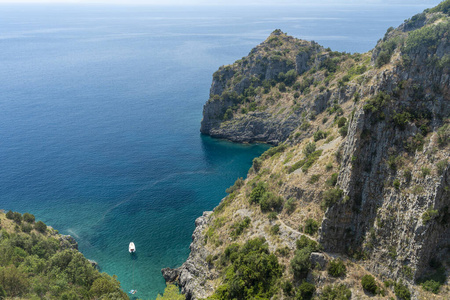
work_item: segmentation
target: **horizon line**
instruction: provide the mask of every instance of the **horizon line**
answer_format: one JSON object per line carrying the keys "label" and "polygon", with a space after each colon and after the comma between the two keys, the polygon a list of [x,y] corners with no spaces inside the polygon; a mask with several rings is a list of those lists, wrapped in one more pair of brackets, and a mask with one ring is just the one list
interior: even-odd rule
{"label": "horizon line", "polygon": [[311,7],[334,6],[344,7],[353,6],[406,6],[429,7],[430,3],[405,3],[399,2],[379,3],[381,2],[363,3],[359,2],[355,3],[350,2],[346,3],[315,3],[311,2],[303,3],[254,3],[256,2],[243,4],[237,3],[162,3],[155,3],[133,2],[126,3],[122,2],[96,1],[97,2],[72,1],[61,2],[57,1],[16,1],[0,1],[0,5],[31,5],[35,6],[44,5],[49,5],[74,6],[72,5],[89,6],[101,5],[108,6],[133,6],[164,7],[221,7],[225,6],[234,7],[243,7],[247,6],[251,7],[256,6],[306,6]]}

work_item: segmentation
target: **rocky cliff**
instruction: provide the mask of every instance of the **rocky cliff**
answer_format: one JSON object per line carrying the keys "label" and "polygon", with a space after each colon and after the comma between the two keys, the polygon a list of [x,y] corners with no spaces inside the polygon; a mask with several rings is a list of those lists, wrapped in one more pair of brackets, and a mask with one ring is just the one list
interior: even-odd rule
{"label": "rocky cliff", "polygon": [[[255,160],[245,181],[237,181],[218,207],[198,220],[188,261],[176,270],[164,270],[166,280],[179,282],[188,299],[208,298],[227,299],[244,291],[256,297],[284,299],[316,297],[327,300],[342,287],[342,299],[394,296],[403,299],[450,298],[448,283],[450,232],[450,180],[449,175],[450,137],[450,43],[449,0],[413,17],[396,29],[390,28],[372,51],[364,54],[352,54],[333,52],[314,43],[292,38],[277,30],[264,42],[252,50],[248,56],[229,66],[222,67],[214,74],[210,97],[204,108],[201,133],[240,142],[261,141],[277,145]],[[240,251],[262,236],[268,252],[274,254],[277,260],[272,271],[282,264],[282,274],[268,283],[255,286],[249,278],[242,275],[243,270],[253,268]],[[364,276],[373,276],[375,288],[371,290],[360,283]],[[333,270],[340,260],[347,271],[336,276]],[[308,295],[305,291],[307,284],[314,287]]]}
{"label": "rocky cliff", "polygon": [[253,49],[249,55],[229,66],[221,67],[213,76],[213,81],[210,92],[210,98],[203,108],[203,119],[201,123],[201,132],[219,138],[223,138],[238,142],[254,142],[258,141],[276,144],[285,140],[295,129],[298,125],[298,115],[280,111],[273,107],[281,95],[273,95],[278,99],[262,97],[261,92],[266,92],[276,83],[279,78],[284,78],[288,81],[293,81],[297,74],[303,74],[326,57],[321,46],[315,43],[295,39],[283,33],[279,30],[275,30],[267,40]]}

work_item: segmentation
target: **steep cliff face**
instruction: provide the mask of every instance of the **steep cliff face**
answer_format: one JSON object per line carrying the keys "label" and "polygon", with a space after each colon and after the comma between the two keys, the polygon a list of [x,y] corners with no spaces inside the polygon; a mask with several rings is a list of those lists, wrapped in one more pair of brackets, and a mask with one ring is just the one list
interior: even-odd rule
{"label": "steep cliff face", "polygon": [[164,268],[162,271],[163,276],[167,282],[178,282],[182,288],[182,292],[188,300],[190,299],[205,298],[214,292],[214,285],[207,281],[217,278],[218,274],[210,270],[207,259],[209,252],[203,245],[204,239],[203,232],[207,227],[208,221],[210,220],[211,212],[204,212],[203,216],[199,217],[195,222],[196,228],[192,236],[193,241],[190,246],[190,254],[186,262],[182,266],[177,269]]}
{"label": "steep cliff face", "polygon": [[[269,251],[277,257],[278,263],[285,266],[278,282],[269,291],[260,286],[253,289],[268,298],[289,299],[303,296],[302,286],[305,281],[315,286],[314,295],[323,297],[338,284],[343,284],[355,298],[368,298],[371,294],[361,287],[361,278],[365,275],[375,275],[378,297],[392,297],[395,293],[406,299],[407,289],[415,299],[450,297],[449,289],[444,280],[449,273],[450,217],[450,77],[449,0],[440,5],[411,18],[396,29],[390,28],[372,52],[361,54],[338,53],[304,41],[298,40],[276,31],[264,42],[251,51],[249,56],[230,66],[222,67],[214,75],[210,98],[204,107],[204,116],[201,127],[202,133],[239,142],[261,141],[277,145],[255,160],[246,180],[237,182],[213,213],[208,213],[198,221],[188,261],[177,270],[164,270],[167,281],[179,281],[188,299],[206,298],[214,294],[215,299],[225,299],[240,289],[236,282],[249,285],[236,269],[238,265],[231,254],[238,255],[240,247],[244,247],[256,237],[263,237]],[[337,256],[342,260],[347,269],[347,274],[335,279],[327,269]],[[309,269],[300,274],[295,269],[305,245],[304,237],[308,237],[310,253],[306,262]],[[390,280],[397,282],[394,289],[381,282]],[[437,284],[433,290],[427,284],[432,281]],[[312,246],[313,241],[320,241],[321,247]],[[434,296],[430,291],[438,292],[441,285],[440,296]],[[427,281],[423,289],[418,285]]]}
{"label": "steep cliff face", "polygon": [[[382,49],[385,44],[394,42],[393,59],[373,81],[363,89],[370,98],[368,102],[357,110],[349,128],[348,136],[343,148],[343,156],[338,182],[348,200],[330,207],[322,224],[321,240],[326,249],[334,251],[362,251],[374,259],[371,269],[387,276],[393,273],[397,274],[406,268],[411,271],[410,277],[416,279],[422,275],[433,255],[438,252],[440,246],[450,244],[450,234],[448,222],[450,200],[448,170],[449,148],[438,142],[438,129],[444,125],[450,114],[450,78],[448,72],[448,53],[450,53],[449,26],[434,14],[421,14],[413,24],[409,20],[397,30],[390,31],[376,49]],[[421,216],[428,210],[437,211],[436,219],[441,221],[425,222]],[[377,64],[384,50],[372,55],[373,64]],[[405,28],[416,28],[410,35],[405,35]],[[444,162],[438,171],[435,166],[440,162]],[[422,39],[425,35],[429,40],[424,43]],[[397,254],[388,255],[389,251]]]}

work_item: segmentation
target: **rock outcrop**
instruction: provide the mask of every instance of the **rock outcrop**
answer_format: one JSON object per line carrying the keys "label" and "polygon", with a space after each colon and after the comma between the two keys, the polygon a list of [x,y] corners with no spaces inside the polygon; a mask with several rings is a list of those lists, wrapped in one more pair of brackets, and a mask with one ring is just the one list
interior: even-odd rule
{"label": "rock outcrop", "polygon": [[[226,139],[236,142],[266,142],[272,144],[277,144],[287,139],[298,125],[297,121],[300,116],[285,114],[277,114],[269,110],[261,112],[254,109],[260,100],[254,90],[262,87],[266,89],[281,77],[291,76],[293,74],[303,74],[312,67],[319,64],[327,55],[317,55],[323,51],[322,47],[315,43],[295,39],[283,33],[279,30],[275,30],[267,40],[252,50],[248,56],[230,66],[221,67],[213,76],[213,80],[210,92],[210,98],[203,108],[203,118],[200,129],[201,133],[209,135],[213,137]],[[227,110],[245,102],[255,103],[248,111],[243,110],[240,114],[234,114],[234,118],[231,118],[231,112]]]}
{"label": "rock outcrop", "polygon": [[77,242],[72,236],[68,235],[60,235],[58,236],[60,243],[61,250],[62,249],[73,249],[78,250],[78,244]]}
{"label": "rock outcrop", "polygon": [[195,223],[196,227],[192,236],[192,242],[190,246],[190,255],[184,264],[180,267],[176,269],[166,268],[161,270],[164,278],[165,278],[166,282],[177,282],[182,288],[182,293],[185,294],[187,300],[193,299],[204,298],[212,294],[214,290],[212,286],[206,281],[213,279],[215,275],[210,270],[207,260],[208,252],[204,246],[203,248],[204,242],[203,231],[206,227],[210,218],[211,212],[204,212],[202,216],[196,219]]}

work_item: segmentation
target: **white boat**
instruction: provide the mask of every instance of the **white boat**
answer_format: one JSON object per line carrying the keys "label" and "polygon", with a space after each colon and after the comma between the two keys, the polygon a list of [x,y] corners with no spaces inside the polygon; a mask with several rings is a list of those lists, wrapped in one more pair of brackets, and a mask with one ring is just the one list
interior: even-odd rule
{"label": "white boat", "polygon": [[129,251],[130,253],[134,253],[136,252],[136,248],[134,243],[132,242],[130,242],[129,247]]}

